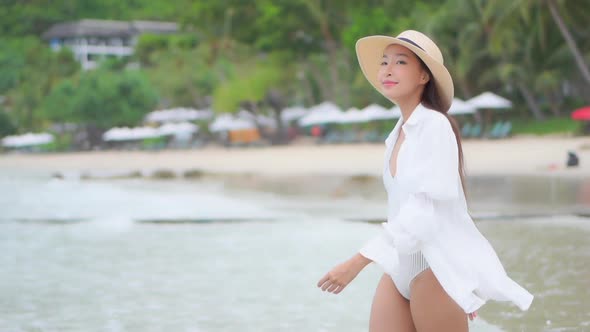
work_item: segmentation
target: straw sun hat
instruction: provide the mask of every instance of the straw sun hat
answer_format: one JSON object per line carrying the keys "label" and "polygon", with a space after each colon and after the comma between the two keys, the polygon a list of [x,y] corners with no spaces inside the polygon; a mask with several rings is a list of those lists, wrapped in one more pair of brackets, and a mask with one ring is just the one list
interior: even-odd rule
{"label": "straw sun hat", "polygon": [[434,80],[437,91],[441,98],[446,112],[450,107],[454,94],[454,88],[452,79],[450,74],[443,63],[443,57],[441,51],[433,41],[425,35],[417,31],[411,30],[407,30],[394,37],[377,35],[365,37],[358,40],[356,44],[356,50],[357,56],[362,72],[370,83],[381,93],[381,83],[378,79],[377,74],[381,64],[384,50],[388,45],[393,44],[401,45],[409,49],[424,62],[431,72]]}

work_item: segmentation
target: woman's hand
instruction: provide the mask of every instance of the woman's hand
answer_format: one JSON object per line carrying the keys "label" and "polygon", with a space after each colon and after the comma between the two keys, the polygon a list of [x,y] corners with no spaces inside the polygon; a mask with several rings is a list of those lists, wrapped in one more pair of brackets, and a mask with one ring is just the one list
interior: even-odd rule
{"label": "woman's hand", "polygon": [[477,316],[477,311],[476,311],[472,313],[469,313],[468,316],[471,321],[473,321]]}
{"label": "woman's hand", "polygon": [[350,259],[336,266],[322,278],[320,280],[316,286],[321,287],[322,291],[327,291],[336,294],[340,293],[358,274],[365,266],[371,262],[370,260],[359,254],[357,254]]}

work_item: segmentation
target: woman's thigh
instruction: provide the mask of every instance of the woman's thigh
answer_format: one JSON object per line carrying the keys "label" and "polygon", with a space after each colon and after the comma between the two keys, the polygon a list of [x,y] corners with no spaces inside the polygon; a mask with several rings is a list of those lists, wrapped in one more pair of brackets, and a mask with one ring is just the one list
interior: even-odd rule
{"label": "woman's thigh", "polygon": [[444,290],[434,275],[431,269],[427,269],[418,275],[413,281],[411,285],[411,295],[410,308],[414,324],[418,332],[429,332],[433,331],[440,332],[464,332],[468,331],[468,326],[467,317],[462,309]]}
{"label": "woman's thigh", "polygon": [[372,305],[369,326],[369,332],[415,332],[410,309],[410,303],[399,292],[389,275],[383,274],[376,290]]}

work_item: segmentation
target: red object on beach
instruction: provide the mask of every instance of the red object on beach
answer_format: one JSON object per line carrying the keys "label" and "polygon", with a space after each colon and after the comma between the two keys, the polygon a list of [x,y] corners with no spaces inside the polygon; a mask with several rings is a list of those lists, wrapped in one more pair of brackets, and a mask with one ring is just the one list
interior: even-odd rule
{"label": "red object on beach", "polygon": [[571,113],[571,117],[573,120],[586,121],[590,121],[590,106],[586,106],[576,110],[575,111]]}
{"label": "red object on beach", "polygon": [[317,137],[321,136],[321,129],[320,127],[316,125],[317,126],[312,127],[311,130],[311,134],[313,137]]}

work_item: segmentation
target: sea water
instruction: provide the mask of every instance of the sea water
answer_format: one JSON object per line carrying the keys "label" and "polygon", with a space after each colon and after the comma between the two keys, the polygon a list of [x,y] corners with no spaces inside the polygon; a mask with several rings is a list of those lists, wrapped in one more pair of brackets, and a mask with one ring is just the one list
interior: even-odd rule
{"label": "sea water", "polygon": [[[0,174],[0,331],[367,331],[371,301],[381,270],[370,265],[339,295],[324,293],[316,287],[317,281],[333,266],[349,257],[381,229],[373,224],[346,219],[354,211],[356,219],[384,211],[384,202],[357,197],[342,198],[289,196],[261,191],[227,188],[222,182],[125,180],[109,181],[82,181],[75,178],[58,180],[43,174],[11,172]],[[478,222],[478,227],[496,249],[510,276],[536,296],[529,312],[523,312],[507,303],[490,303],[479,310],[479,317],[470,324],[472,331],[590,331],[588,276],[590,272],[590,227],[586,218],[565,215],[520,219],[491,219]]]}

